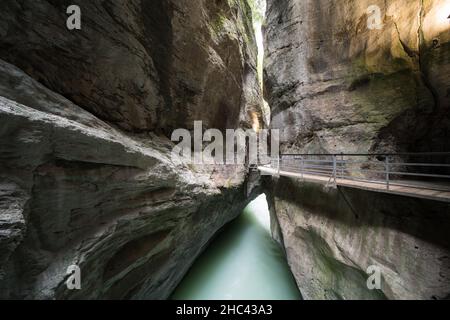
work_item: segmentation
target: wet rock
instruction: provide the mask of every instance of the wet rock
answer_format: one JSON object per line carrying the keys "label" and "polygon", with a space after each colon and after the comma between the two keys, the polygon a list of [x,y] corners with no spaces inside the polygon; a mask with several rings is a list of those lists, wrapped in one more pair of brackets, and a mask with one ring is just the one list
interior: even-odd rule
{"label": "wet rock", "polygon": [[[450,99],[447,93],[449,80],[449,46],[448,19],[436,16],[445,9],[445,1],[406,1],[402,0],[380,1],[346,1],[336,2],[324,0],[316,1],[269,1],[265,32],[266,44],[265,81],[267,97],[273,110],[272,127],[282,130],[283,150],[347,153],[418,151],[446,151],[450,149],[448,136]],[[380,7],[381,21],[380,29],[368,29],[368,20],[372,16],[366,11],[371,4]],[[439,46],[433,45],[433,39],[438,39]]]}
{"label": "wet rock", "polygon": [[[260,89],[256,75],[256,46],[251,28],[250,11],[244,2],[178,1],[81,1],[82,30],[66,30],[66,1],[7,1],[0,4],[4,16],[0,26],[0,105],[0,298],[59,299],[109,298],[122,299],[163,299],[168,297],[217,230],[237,216],[249,201],[245,179],[247,171],[243,165],[221,168],[191,165],[171,156],[173,143],[167,138],[175,127],[190,128],[195,120],[203,120],[205,127],[226,128],[251,127],[255,113],[260,116]],[[69,290],[65,285],[67,267],[75,264],[81,268],[81,290]]]}
{"label": "wet rock", "polygon": [[17,66],[52,90],[57,92],[101,119],[132,132],[159,131],[169,136],[174,128],[192,128],[194,120],[203,120],[208,128],[235,128],[242,122],[251,120],[247,110],[258,111],[260,102],[256,74],[256,49],[249,9],[244,2],[210,1],[134,0],[130,1],[78,1],[81,11],[81,30],[68,30],[66,26],[66,10],[72,1],[4,1],[0,7],[5,16],[0,23],[1,44],[0,57]]}
{"label": "wet rock", "polygon": [[[266,47],[265,78],[266,96],[272,108],[272,126],[281,130],[282,152],[315,153],[345,153],[449,151],[449,112],[450,102],[448,92],[450,57],[449,20],[442,16],[446,5],[445,1],[408,1],[400,0],[378,1],[330,1],[326,0],[284,1],[268,0],[267,20],[265,30]],[[450,250],[448,204],[348,189],[329,190],[313,184],[282,178],[268,183],[274,237],[285,246],[287,255],[301,292],[306,299],[445,299],[450,292],[448,255]],[[380,266],[383,279],[382,291],[370,291],[366,284],[367,268],[372,265]],[[370,14],[367,10],[371,4],[380,8],[382,26],[378,29],[369,29],[367,23]]]}
{"label": "wet rock", "polygon": [[[272,226],[281,228],[279,240],[285,247],[290,265],[303,296],[308,299],[430,299],[434,297],[445,299],[450,292],[450,262],[448,258],[450,249],[450,239],[447,231],[450,225],[448,214],[450,207],[448,203],[417,199],[348,188],[328,189],[313,183],[302,183],[285,177],[274,183],[271,191],[273,195],[272,211],[277,223]],[[369,278],[368,269],[371,265],[379,268],[381,275],[381,290],[369,290],[366,282]]]}

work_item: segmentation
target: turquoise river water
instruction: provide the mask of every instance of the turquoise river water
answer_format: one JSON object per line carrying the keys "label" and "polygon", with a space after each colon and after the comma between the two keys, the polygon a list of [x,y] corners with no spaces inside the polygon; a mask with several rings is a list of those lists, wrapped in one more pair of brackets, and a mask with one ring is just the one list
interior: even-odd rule
{"label": "turquoise river water", "polygon": [[265,196],[263,195],[254,201],[244,210],[243,214],[230,224],[217,236],[206,250],[197,260],[173,294],[172,299],[195,300],[299,300],[301,296],[292,275],[281,247],[273,240],[270,234],[270,219]]}

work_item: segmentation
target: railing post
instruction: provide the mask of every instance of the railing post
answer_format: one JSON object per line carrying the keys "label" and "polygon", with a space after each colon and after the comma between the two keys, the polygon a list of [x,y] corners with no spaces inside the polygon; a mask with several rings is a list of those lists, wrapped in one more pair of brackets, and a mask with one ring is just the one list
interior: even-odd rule
{"label": "railing post", "polygon": [[281,172],[280,167],[280,161],[281,163],[280,155],[278,155],[277,162],[277,175],[280,176],[280,170]]}
{"label": "railing post", "polygon": [[341,153],[341,179],[345,178],[344,177],[344,155],[345,154]]}
{"label": "railing post", "polygon": [[335,155],[333,155],[333,178],[335,183],[336,183],[337,175],[337,156]]}
{"label": "railing post", "polygon": [[386,186],[387,190],[390,190],[390,165],[389,156],[386,156],[385,160],[386,174]]}
{"label": "railing post", "polygon": [[332,179],[333,181],[333,185],[336,189],[337,187],[337,155],[332,155],[333,167],[333,172],[331,177],[330,175],[330,178],[326,186],[329,187],[330,187]]}
{"label": "railing post", "polygon": [[301,156],[301,177],[304,181],[304,158],[305,157]]}

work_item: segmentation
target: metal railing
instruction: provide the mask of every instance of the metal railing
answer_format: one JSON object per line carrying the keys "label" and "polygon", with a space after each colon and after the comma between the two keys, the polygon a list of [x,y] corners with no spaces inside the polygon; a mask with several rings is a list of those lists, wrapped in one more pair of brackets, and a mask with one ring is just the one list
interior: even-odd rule
{"label": "metal railing", "polygon": [[384,185],[388,191],[392,186],[409,187],[442,191],[450,191],[450,152],[446,153],[408,153],[384,154],[284,154],[276,159],[272,159],[270,166],[279,176],[281,171],[296,173],[303,177],[307,174],[329,178],[328,183],[336,186],[338,179],[342,179],[380,184]]}

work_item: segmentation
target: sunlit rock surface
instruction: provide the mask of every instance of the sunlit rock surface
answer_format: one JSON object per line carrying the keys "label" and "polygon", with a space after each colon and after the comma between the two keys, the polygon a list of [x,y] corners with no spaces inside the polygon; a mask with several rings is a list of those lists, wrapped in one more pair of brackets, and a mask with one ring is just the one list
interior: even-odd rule
{"label": "sunlit rock surface", "polygon": [[[448,151],[450,147],[449,130],[450,25],[448,1],[439,0],[337,1],[322,0],[282,1],[268,0],[267,19],[265,30],[266,49],[265,72],[266,96],[272,108],[272,126],[282,130],[283,150],[300,151],[362,153],[372,152],[429,151]],[[372,5],[378,5],[381,15],[381,29],[369,30],[367,9]]]}
{"label": "sunlit rock surface", "polygon": [[[338,153],[449,151],[450,26],[448,1],[408,0],[367,1],[293,0],[280,1],[268,0],[266,28],[265,95],[272,108],[272,126],[281,130],[282,152]],[[268,182],[271,193],[270,197],[274,236],[285,245],[289,261],[303,296],[307,299],[448,299],[450,292],[450,238],[448,230],[450,224],[449,205],[430,201],[412,199],[347,189],[325,190],[318,186],[282,178]],[[383,277],[382,292],[368,291],[366,269],[371,265],[380,265]],[[367,21],[370,15],[366,12],[370,5],[377,5],[381,10],[381,29],[368,30]]]}
{"label": "sunlit rock surface", "polygon": [[[256,75],[256,46],[251,28],[250,11],[244,2],[136,0],[132,1],[77,1],[82,10],[82,30],[70,32],[66,29],[66,9],[71,1],[3,1],[0,5],[3,17],[0,23],[0,149],[0,298],[104,298],[127,299],[137,298],[166,299],[215,232],[240,213],[247,203],[246,169],[238,166],[215,168],[189,165],[171,157],[172,143],[167,139],[174,128],[191,128],[194,120],[204,120],[204,127],[224,128],[251,127],[255,118],[260,117],[260,89]],[[74,264],[81,268],[81,290],[68,291],[65,283],[67,267]]]}

